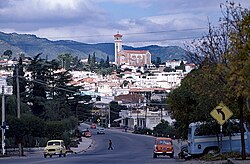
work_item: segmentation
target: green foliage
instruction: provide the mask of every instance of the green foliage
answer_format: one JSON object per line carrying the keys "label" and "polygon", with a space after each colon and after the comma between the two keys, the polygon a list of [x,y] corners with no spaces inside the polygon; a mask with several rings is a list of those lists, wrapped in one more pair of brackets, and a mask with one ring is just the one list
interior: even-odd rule
{"label": "green foliage", "polygon": [[175,138],[176,135],[175,128],[172,126],[168,124],[170,123],[164,120],[162,120],[161,123],[160,123],[155,127],[154,128],[154,133],[156,136],[160,136],[165,137]]}
{"label": "green foliage", "polygon": [[176,66],[175,69],[183,70],[185,73],[185,65],[183,61],[181,61],[180,66]]}
{"label": "green foliage", "polygon": [[47,140],[50,139],[65,139],[67,142],[70,135],[71,130],[76,128],[77,126],[77,119],[70,117],[69,119],[65,119],[61,121],[46,121],[46,122],[39,118],[32,115],[22,115],[20,119],[17,118],[12,116],[8,116],[7,119],[7,123],[9,126],[9,130],[6,131],[6,138],[9,138],[9,143],[13,145],[13,146],[18,143],[20,142],[25,144],[25,146],[35,146],[36,142],[41,142],[41,144],[43,144],[47,141],[43,141],[42,137],[43,138]]}
{"label": "green foliage", "polygon": [[11,50],[8,50],[4,51],[3,55],[6,56],[7,56],[8,59],[11,59],[12,55],[12,51]]}
{"label": "green foliage", "polygon": [[228,152],[230,153],[215,154],[207,154],[201,157],[200,160],[211,161],[226,160],[229,158],[236,159],[234,158],[238,158],[240,157],[240,153],[238,152]]}
{"label": "green foliage", "polygon": [[221,17],[220,28],[213,28],[209,24],[209,33],[201,39],[196,42],[194,41],[191,45],[187,46],[189,51],[190,59],[199,66],[198,70],[193,71],[182,81],[181,86],[172,92],[168,100],[169,106],[174,118],[176,119],[176,125],[180,134],[185,138],[188,124],[191,122],[202,121],[211,122],[213,118],[208,114],[222,101],[233,111],[234,115],[233,117],[244,119],[243,110],[246,106],[243,101],[249,97],[249,76],[250,78],[249,70],[250,52],[249,39],[250,33],[249,29],[250,19],[250,11],[239,6],[235,6],[235,3],[226,2],[226,5],[220,5],[225,7],[225,11],[223,14],[224,18]]}
{"label": "green foliage", "polygon": [[119,118],[119,113],[121,110],[125,110],[128,108],[125,106],[119,105],[117,102],[113,101],[111,101],[110,104],[110,112],[111,110],[110,114],[111,118],[111,122],[112,122],[116,119]]}
{"label": "green foliage", "polygon": [[109,64],[110,60],[109,62],[109,56],[107,56],[107,58],[105,62],[105,66],[106,68],[110,67],[110,62]]}
{"label": "green foliage", "polygon": [[58,63],[60,63],[61,68],[63,68],[67,70],[71,68],[71,63],[72,65],[73,59],[74,57],[70,54],[66,54],[68,53],[64,54],[58,55],[57,60],[58,58]]}
{"label": "green foliage", "polygon": [[138,128],[140,129],[136,129],[134,132],[135,134],[139,134],[150,135],[154,134],[154,131],[150,129],[144,128]]}
{"label": "green foliage", "polygon": [[177,127],[180,134],[183,138],[187,138],[187,130],[188,126],[191,122],[204,121],[208,122],[213,120],[210,115],[210,112],[222,101],[227,104],[227,105],[233,112],[236,118],[239,116],[237,110],[236,102],[234,100],[234,95],[230,93],[227,86],[220,78],[215,72],[216,68],[212,67],[207,67],[203,67],[193,71],[185,77],[181,83],[180,87],[171,92],[168,99],[169,109],[176,120],[178,127]]}

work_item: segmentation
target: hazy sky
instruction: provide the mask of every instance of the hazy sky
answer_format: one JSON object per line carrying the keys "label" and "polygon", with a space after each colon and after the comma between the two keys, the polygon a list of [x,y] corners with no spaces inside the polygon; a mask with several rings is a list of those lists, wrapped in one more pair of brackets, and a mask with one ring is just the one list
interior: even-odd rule
{"label": "hazy sky", "polygon": [[[8,33],[14,32],[24,34],[34,34],[40,37],[47,38],[51,40],[73,40],[88,43],[96,43],[113,42],[113,35],[117,32],[123,34],[123,43],[127,45],[142,46],[151,44],[166,45],[180,45],[186,39],[199,38],[207,32],[208,22],[209,21],[216,26],[221,15],[220,3],[225,3],[225,0],[0,0],[0,31]],[[234,0],[234,2],[239,3],[245,8],[250,8],[250,0]]]}

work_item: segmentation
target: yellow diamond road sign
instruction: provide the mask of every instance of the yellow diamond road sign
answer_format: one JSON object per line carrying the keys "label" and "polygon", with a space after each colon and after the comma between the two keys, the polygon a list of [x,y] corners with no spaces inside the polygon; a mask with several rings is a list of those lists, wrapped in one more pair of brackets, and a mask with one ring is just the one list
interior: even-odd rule
{"label": "yellow diamond road sign", "polygon": [[214,119],[216,119],[219,124],[222,125],[230,118],[233,114],[229,108],[222,103],[221,103],[217,106],[216,107],[216,108],[211,111],[210,114]]}

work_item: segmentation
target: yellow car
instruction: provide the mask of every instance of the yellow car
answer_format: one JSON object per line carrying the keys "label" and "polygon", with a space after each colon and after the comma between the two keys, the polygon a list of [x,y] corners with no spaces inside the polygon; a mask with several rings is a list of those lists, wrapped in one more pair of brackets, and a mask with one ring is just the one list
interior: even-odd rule
{"label": "yellow car", "polygon": [[60,158],[63,154],[64,158],[66,155],[66,148],[64,144],[64,141],[62,140],[49,140],[47,143],[47,144],[44,150],[44,158],[46,158],[48,156],[52,157],[52,155],[59,155]]}

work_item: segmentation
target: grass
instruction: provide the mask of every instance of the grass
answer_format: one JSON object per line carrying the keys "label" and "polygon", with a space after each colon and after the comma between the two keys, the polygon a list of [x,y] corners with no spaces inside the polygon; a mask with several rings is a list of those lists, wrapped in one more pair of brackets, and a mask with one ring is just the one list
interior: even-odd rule
{"label": "grass", "polygon": [[207,154],[201,157],[200,156],[200,160],[210,161],[223,160],[227,160],[229,158],[240,158],[241,156],[242,155],[238,152],[228,152],[230,153],[215,154]]}

